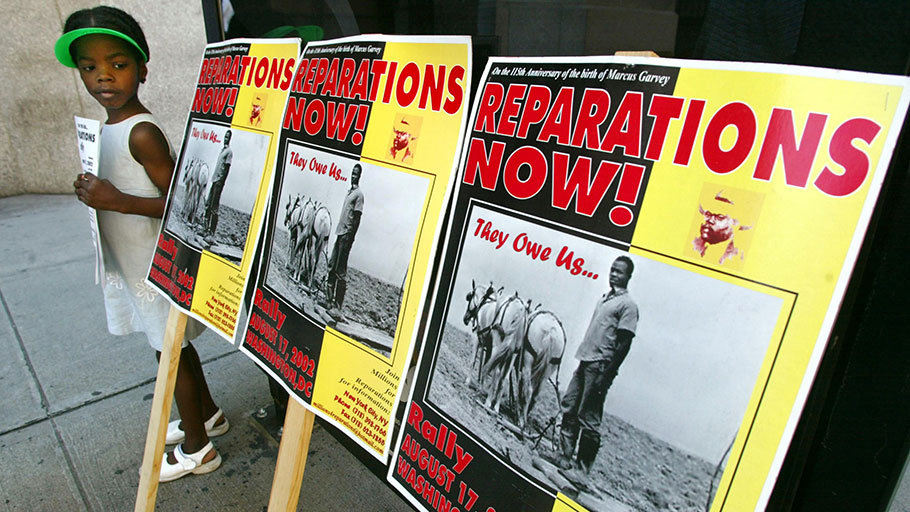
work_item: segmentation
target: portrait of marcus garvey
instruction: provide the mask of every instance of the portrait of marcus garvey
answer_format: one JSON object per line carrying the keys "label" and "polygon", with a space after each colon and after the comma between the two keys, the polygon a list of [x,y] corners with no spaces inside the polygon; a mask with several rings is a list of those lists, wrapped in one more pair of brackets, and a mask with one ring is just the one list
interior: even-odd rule
{"label": "portrait of marcus garvey", "polygon": [[744,225],[739,219],[734,217],[732,210],[735,204],[732,199],[724,195],[724,191],[720,191],[714,197],[713,203],[706,210],[701,203],[698,209],[703,219],[700,226],[698,235],[692,242],[693,248],[701,257],[705,257],[711,246],[726,244],[724,249],[719,258],[718,263],[722,264],[726,261],[738,256],[741,261],[745,256],[744,248],[738,247],[735,240],[736,233],[752,229],[752,225]]}

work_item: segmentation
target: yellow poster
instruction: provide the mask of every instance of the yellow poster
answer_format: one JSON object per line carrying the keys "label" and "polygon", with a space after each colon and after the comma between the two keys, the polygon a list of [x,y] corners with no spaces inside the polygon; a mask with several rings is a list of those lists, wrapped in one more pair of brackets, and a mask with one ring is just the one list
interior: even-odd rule
{"label": "yellow poster", "polygon": [[451,190],[461,142],[470,83],[471,45],[467,37],[398,37],[373,35],[310,43],[305,47],[295,71],[279,144],[272,199],[262,261],[241,349],[308,408],[342,429],[375,457],[386,460],[405,377],[417,338],[420,309],[428,293],[430,269],[442,222],[442,211]]}
{"label": "yellow poster", "polygon": [[463,150],[453,204],[414,386],[390,463],[389,480],[421,510],[705,510],[729,512],[764,509],[786,453],[846,289],[908,105],[908,78],[785,66],[589,56],[585,58],[499,58],[490,60],[479,85]]}
{"label": "yellow poster", "polygon": [[281,124],[299,49],[299,39],[274,40],[232,40],[209,45],[205,49],[157,247],[147,279],[178,307],[230,341],[234,340],[242,299],[253,268],[268,199]]}

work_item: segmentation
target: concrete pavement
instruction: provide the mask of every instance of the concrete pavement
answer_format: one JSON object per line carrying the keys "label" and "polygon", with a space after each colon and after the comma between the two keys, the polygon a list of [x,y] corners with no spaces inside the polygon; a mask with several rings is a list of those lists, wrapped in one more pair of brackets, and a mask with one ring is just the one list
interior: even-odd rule
{"label": "concrete pavement", "polygon": [[[116,338],[106,332],[101,289],[94,284],[92,248],[85,209],[71,195],[33,195],[0,198],[0,350],[4,355],[0,367],[0,511],[130,511],[134,505],[157,365],[153,352],[142,334]],[[267,505],[279,445],[250,414],[270,401],[266,378],[247,357],[210,332],[195,341],[212,393],[232,423],[231,431],[214,441],[224,460],[222,467],[208,475],[193,475],[159,486],[157,511],[262,511]],[[313,511],[369,510],[374,511],[412,510],[410,506],[362,463],[357,456],[317,423],[312,439],[298,509]]]}

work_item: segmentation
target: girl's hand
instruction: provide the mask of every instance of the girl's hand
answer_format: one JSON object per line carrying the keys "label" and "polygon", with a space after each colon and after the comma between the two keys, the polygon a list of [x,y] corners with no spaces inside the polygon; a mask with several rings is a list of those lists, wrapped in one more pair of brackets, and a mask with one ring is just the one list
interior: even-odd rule
{"label": "girl's hand", "polygon": [[103,210],[122,211],[121,206],[123,202],[123,194],[113,185],[107,179],[100,179],[93,174],[89,173],[78,174],[76,181],[73,183],[77,198],[86,205],[99,210]]}

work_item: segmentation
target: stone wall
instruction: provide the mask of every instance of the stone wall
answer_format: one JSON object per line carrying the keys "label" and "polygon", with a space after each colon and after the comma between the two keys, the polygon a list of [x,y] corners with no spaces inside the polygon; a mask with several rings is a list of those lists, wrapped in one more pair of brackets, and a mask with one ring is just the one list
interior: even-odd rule
{"label": "stone wall", "polygon": [[[74,176],[80,169],[73,116],[78,115],[103,121],[106,117],[104,110],[88,95],[76,71],[58,64],[53,53],[53,46],[69,13],[81,8],[92,7],[101,3],[72,0],[38,0],[24,4],[10,0],[0,0],[0,5],[7,14],[0,22],[0,33],[4,34],[4,44],[0,46],[0,81],[4,89],[0,95],[0,197],[29,193],[70,193]],[[142,1],[136,0],[111,0],[105,3],[125,10],[138,20],[150,45],[149,79],[140,89],[140,99],[158,117],[175,149],[179,148],[205,41],[201,2],[169,0]]]}

